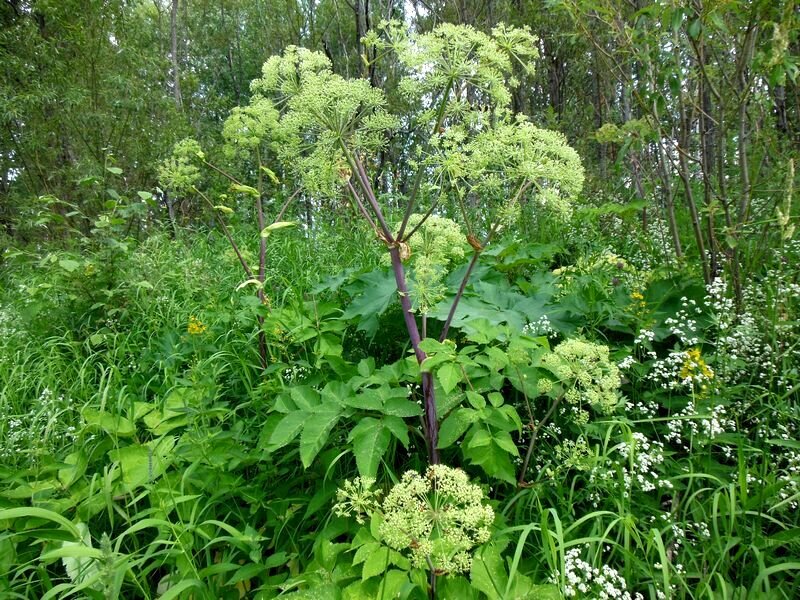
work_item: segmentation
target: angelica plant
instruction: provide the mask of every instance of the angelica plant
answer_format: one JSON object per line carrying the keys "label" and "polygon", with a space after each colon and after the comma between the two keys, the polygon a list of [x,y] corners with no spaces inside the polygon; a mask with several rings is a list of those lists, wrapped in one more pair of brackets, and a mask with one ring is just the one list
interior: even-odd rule
{"label": "angelica plant", "polygon": [[[561,134],[541,129],[511,109],[512,91],[520,83],[519,77],[532,73],[538,43],[527,29],[499,26],[488,35],[467,26],[444,24],[425,34],[411,33],[400,23],[389,22],[371,31],[363,41],[376,57],[395,55],[398,87],[387,93],[363,79],[346,79],[335,73],[325,54],[291,46],[280,56],[273,56],[264,64],[262,77],[252,82],[253,104],[262,107],[269,101],[279,114],[271,135],[271,149],[289,172],[299,179],[307,192],[318,197],[347,195],[356,213],[365,220],[389,255],[411,347],[421,366],[428,357],[420,344],[426,332],[416,319],[443,296],[439,262],[428,257],[416,262],[416,291],[410,289],[406,266],[418,234],[443,206],[460,215],[465,236],[474,253],[442,328],[441,341],[447,337],[455,312],[477,260],[494,236],[514,219],[521,205],[541,197],[546,204],[569,203],[581,189],[584,174],[579,157]],[[438,463],[438,422],[432,374],[423,368],[424,432],[431,463]],[[378,156],[391,154],[392,165]]]}
{"label": "angelica plant", "polygon": [[[377,526],[377,536],[382,544],[406,557],[411,567],[429,572],[430,596],[435,598],[436,576],[469,573],[472,563],[472,553],[479,546],[489,541],[495,516],[493,508],[486,503],[483,491],[478,485],[471,483],[466,473],[460,469],[438,464],[429,466],[424,475],[412,470],[404,472],[401,478],[381,500],[381,491],[374,489],[375,480],[370,478],[347,479],[337,493],[333,511],[337,516],[352,517],[362,525],[370,518]],[[373,543],[375,550],[379,547],[378,541]]]}

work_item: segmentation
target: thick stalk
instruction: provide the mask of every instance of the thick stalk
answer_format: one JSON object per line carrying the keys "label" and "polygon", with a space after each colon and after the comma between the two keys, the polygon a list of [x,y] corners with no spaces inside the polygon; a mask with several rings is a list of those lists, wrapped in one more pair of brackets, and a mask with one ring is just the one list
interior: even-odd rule
{"label": "thick stalk", "polygon": [[373,192],[364,167],[360,160],[350,154],[344,146],[342,147],[353,172],[357,175],[357,180],[364,193],[365,198],[373,210],[387,243],[394,244],[394,238],[388,226],[375,196]]}
{"label": "thick stalk", "polygon": [[475,250],[460,285],[445,322],[440,336],[439,341],[442,342],[446,339],[450,327],[456,311],[462,297],[471,274],[480,256],[481,251]]}
{"label": "thick stalk", "polygon": [[[415,317],[409,293],[404,269],[397,246],[390,246],[389,250],[393,273],[394,273],[404,319],[411,344],[418,362],[421,365],[427,356],[420,346],[421,338]],[[435,395],[432,374],[428,372],[422,372],[422,386],[424,402],[424,421],[430,464],[439,464],[438,441],[438,421],[436,413]]]}
{"label": "thick stalk", "polygon": [[[468,235],[468,239],[474,250],[472,258],[468,266],[452,304],[439,339],[440,343],[445,340],[447,335],[456,311],[464,292],[472,272],[483,250],[492,240],[494,236],[499,230],[501,225],[501,221],[496,221],[491,227],[482,245]],[[524,179],[510,203],[512,205],[518,203],[525,192],[535,182]]]}
{"label": "thick stalk", "polygon": [[[258,296],[262,304],[267,304],[266,297],[264,290],[264,285],[266,277],[266,238],[260,235],[259,238],[259,267],[258,278],[260,285],[258,291]],[[256,203],[259,232],[263,231],[265,227],[265,222],[262,197],[263,191],[263,184],[262,163],[260,153],[257,147],[258,174]],[[259,332],[258,336],[259,354],[262,368],[266,370],[267,364],[267,352],[266,337],[263,326],[264,322],[264,317],[258,314]]]}
{"label": "thick stalk", "polygon": [[[403,239],[408,222],[411,215],[416,204],[416,200],[419,190],[424,170],[420,165],[415,175],[412,188],[398,234],[398,239]],[[442,101],[438,109],[436,120],[432,131],[429,137],[426,141],[426,148],[430,141],[430,137],[438,133],[442,125],[444,118],[448,99],[453,86],[453,80],[449,80],[443,92]]]}

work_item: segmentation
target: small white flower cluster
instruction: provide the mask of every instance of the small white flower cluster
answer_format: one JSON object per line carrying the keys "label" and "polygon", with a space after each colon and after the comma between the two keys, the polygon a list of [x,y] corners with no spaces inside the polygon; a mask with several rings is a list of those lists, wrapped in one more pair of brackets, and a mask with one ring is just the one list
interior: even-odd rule
{"label": "small white flower cluster", "polygon": [[[744,311],[737,313],[733,299],[726,297],[727,285],[722,279],[718,278],[707,286],[707,295],[706,302],[711,310],[716,330],[717,371],[722,379],[729,384],[748,380],[754,374],[762,380],[767,379],[775,370],[772,347],[764,341],[764,334],[759,328],[757,321],[752,312]],[[767,301],[760,287],[751,285],[744,292],[745,305],[750,306],[764,306]]]}
{"label": "small white flower cluster", "polygon": [[691,314],[702,314],[702,309],[697,304],[695,300],[681,297],[682,308],[676,313],[675,317],[669,317],[663,322],[670,328],[670,332],[677,337],[683,346],[691,346],[699,343],[699,339],[697,331],[697,320]]}
{"label": "small white flower cluster", "polygon": [[13,414],[6,412],[8,407],[0,407],[0,460],[7,464],[18,464],[24,460],[35,462],[42,456],[52,454],[61,448],[72,443],[77,439],[78,433],[73,421],[73,406],[62,394],[57,396],[48,388],[44,388],[33,404],[28,414]]}
{"label": "small white flower cluster", "polygon": [[649,380],[659,385],[663,389],[673,390],[687,388],[704,392],[708,391],[710,383],[714,380],[715,374],[711,367],[705,363],[698,349],[672,350],[665,358],[654,361],[646,377]]}
{"label": "small white flower cluster", "polygon": [[634,415],[642,418],[649,419],[657,417],[659,410],[659,406],[657,402],[651,400],[647,401],[641,400],[643,401],[628,401],[626,404],[626,412],[630,415]]}
{"label": "small white flower cluster", "polygon": [[[583,549],[579,547],[570,549],[566,552],[565,559],[564,585],[563,594],[566,598],[583,598],[595,600],[608,600],[612,599],[627,600],[643,600],[643,596],[638,593],[632,596],[628,590],[626,581],[617,570],[607,565],[595,567],[581,557]],[[562,575],[557,570],[551,577],[552,583],[558,583]]]}
{"label": "small white flower cluster", "polygon": [[20,320],[18,316],[12,313],[10,309],[6,308],[0,310],[0,341],[5,342],[23,333],[18,326]]}
{"label": "small white flower cluster", "polygon": [[685,450],[689,449],[692,443],[703,445],[726,433],[734,433],[737,429],[735,420],[728,415],[728,409],[723,405],[719,404],[712,407],[708,416],[704,416],[699,413],[693,399],[676,417],[667,423],[668,432],[665,438],[670,442],[680,446]]}
{"label": "small white flower cluster", "polygon": [[634,345],[642,345],[648,343],[652,343],[655,338],[655,334],[653,330],[642,329],[639,333],[634,340]]}
{"label": "small white flower cluster", "polygon": [[287,368],[282,371],[282,377],[286,383],[291,383],[300,382],[304,380],[308,373],[309,369],[301,365],[293,364],[292,366]]}
{"label": "small white flower cluster", "polygon": [[640,432],[634,432],[630,443],[625,442],[618,444],[615,448],[625,460],[629,463],[621,468],[626,488],[631,491],[634,483],[643,491],[647,492],[663,488],[670,489],[674,488],[672,482],[659,476],[656,470],[664,463],[665,459],[663,443],[648,438]]}
{"label": "small white flower cluster", "polygon": [[627,356],[621,361],[617,365],[620,370],[626,370],[630,368],[637,363],[636,358],[632,355]]}
{"label": "small white flower cluster", "polygon": [[545,336],[551,339],[558,337],[558,332],[553,327],[547,315],[542,315],[541,317],[525,325],[522,330],[522,334],[534,337],[539,336]]}
{"label": "small white flower cluster", "polygon": [[784,465],[776,474],[778,481],[783,485],[777,493],[778,500],[782,503],[791,511],[796,511],[799,505],[798,500],[800,496],[800,451],[790,450],[782,458],[781,462]]}

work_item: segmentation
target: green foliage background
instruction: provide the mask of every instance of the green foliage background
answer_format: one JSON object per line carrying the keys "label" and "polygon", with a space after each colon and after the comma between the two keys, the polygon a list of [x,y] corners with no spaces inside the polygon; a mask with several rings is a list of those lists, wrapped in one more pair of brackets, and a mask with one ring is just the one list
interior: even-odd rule
{"label": "green foliage background", "polygon": [[[793,598],[798,596],[798,368],[800,259],[793,194],[800,116],[797,91],[798,9],[794,2],[617,2],[613,0],[370,3],[245,1],[95,2],[9,0],[0,7],[0,356],[0,596],[12,598],[597,598],[606,582],[624,598]],[[374,478],[377,494],[387,496],[406,471],[425,472],[428,462],[421,376],[434,381],[442,463],[464,469],[496,516],[489,541],[472,551],[469,569],[435,576],[388,541],[379,510],[363,523],[333,511],[339,488],[357,476]],[[314,118],[337,101],[338,133],[364,161],[370,183],[391,227],[400,225],[409,197],[434,216],[408,240],[407,275],[426,360],[419,365],[412,351],[385,245],[342,190],[355,165]],[[439,116],[433,109],[441,48],[493,48],[484,40],[500,22],[531,29],[498,28],[493,39],[526,50],[507,66],[488,50],[458,73],[466,82]],[[289,46],[306,47],[313,82],[294,99],[285,84],[294,74]],[[467,269],[472,269],[446,339],[438,340]],[[404,26],[379,26],[389,16],[431,36],[409,45]],[[525,178],[541,182],[509,203]],[[527,116],[517,122],[495,106]],[[421,64],[417,82],[402,78]]]}

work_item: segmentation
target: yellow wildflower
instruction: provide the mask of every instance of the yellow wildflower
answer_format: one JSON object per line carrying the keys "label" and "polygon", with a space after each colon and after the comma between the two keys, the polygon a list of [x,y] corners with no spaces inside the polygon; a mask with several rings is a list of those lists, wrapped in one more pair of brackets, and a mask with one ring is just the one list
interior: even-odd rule
{"label": "yellow wildflower", "polygon": [[199,335],[203,333],[207,330],[207,326],[195,316],[190,316],[187,328],[187,332],[191,335]]}
{"label": "yellow wildflower", "polygon": [[680,373],[681,380],[685,380],[689,378],[711,380],[714,376],[713,372],[703,359],[699,348],[694,348],[687,351]]}

